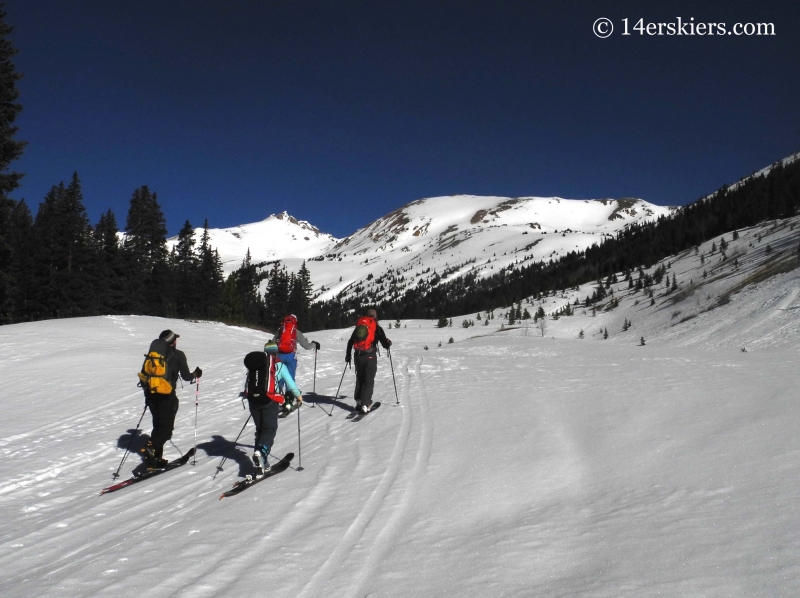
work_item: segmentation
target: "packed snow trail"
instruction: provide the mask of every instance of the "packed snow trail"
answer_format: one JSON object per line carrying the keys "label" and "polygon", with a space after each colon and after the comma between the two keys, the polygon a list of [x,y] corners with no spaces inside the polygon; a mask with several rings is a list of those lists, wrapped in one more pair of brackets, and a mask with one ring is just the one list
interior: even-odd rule
{"label": "packed snow trail", "polygon": [[[525,336],[523,330],[500,332],[446,330],[457,342],[435,346],[440,334],[430,322],[407,321],[407,328],[389,330],[400,403],[397,407],[388,357],[381,357],[374,396],[385,405],[358,424],[347,421],[355,375],[347,370],[339,399],[331,399],[340,381],[348,329],[309,334],[323,344],[317,361],[317,400],[334,414],[306,407],[301,410],[303,472],[291,469],[229,500],[218,497],[251,470],[252,424],[232,443],[248,416],[238,396],[244,382],[243,356],[263,345],[264,333],[220,325],[137,317],[108,317],[41,322],[0,327],[0,386],[4,416],[0,444],[0,596],[198,596],[269,594],[279,596],[631,596],[771,596],[800,594],[800,506],[800,410],[797,348],[748,352],[710,347],[652,346]],[[177,331],[190,365],[204,368],[199,410],[197,462],[119,492],[98,497],[118,465],[144,404],[135,377],[148,343],[165,327]],[[181,401],[173,441],[184,453],[194,442],[194,386],[178,390]],[[273,454],[297,453],[297,414],[281,422]],[[312,388],[313,352],[299,352],[298,384],[306,393]],[[132,454],[120,473],[125,477],[140,459]],[[784,296],[779,305],[792,307],[797,298]],[[180,453],[167,443],[165,457],[174,458]],[[225,469],[214,477],[224,455]],[[149,433],[149,413],[141,426]]]}

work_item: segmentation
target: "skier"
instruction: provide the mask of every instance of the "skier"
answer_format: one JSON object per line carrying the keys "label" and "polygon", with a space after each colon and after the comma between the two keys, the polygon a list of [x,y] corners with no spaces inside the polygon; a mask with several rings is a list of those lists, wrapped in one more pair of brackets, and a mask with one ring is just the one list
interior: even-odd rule
{"label": "skier", "polygon": [[[297,318],[294,314],[290,314],[285,317],[281,326],[277,333],[273,337],[272,342],[276,343],[279,351],[278,358],[283,365],[287,368],[292,380],[296,379],[297,360],[296,355],[296,350],[298,342],[304,349],[319,351],[322,346],[316,341],[308,341],[304,334],[297,327]],[[284,406],[284,412],[289,413],[296,405],[295,400],[287,400]]]}
{"label": "skier", "polygon": [[351,350],[355,350],[356,385],[354,395],[356,402],[356,410],[362,413],[367,413],[371,409],[375,375],[377,371],[377,341],[387,350],[393,344],[386,336],[384,331],[378,324],[377,313],[375,309],[368,309],[366,315],[359,319],[347,345],[345,362],[351,364]]}
{"label": "skier", "polygon": [[186,355],[175,347],[179,335],[170,330],[163,330],[158,339],[165,341],[168,347],[166,355],[167,367],[167,378],[172,387],[170,394],[159,394],[151,392],[144,386],[145,402],[151,413],[153,426],[149,441],[141,451],[144,455],[148,465],[153,468],[162,468],[169,462],[163,458],[163,446],[172,436],[175,418],[179,407],[179,401],[174,389],[179,375],[184,381],[192,383],[202,376],[202,371],[198,366],[192,373],[189,369]]}
{"label": "skier", "polygon": [[[249,409],[256,427],[254,445],[254,452],[252,458],[258,476],[269,470],[270,466],[267,458],[273,445],[278,426],[279,404],[273,400],[249,400]],[[284,400],[294,399],[302,404],[301,393],[289,371],[288,367],[278,359],[279,352],[277,343],[270,341],[264,345],[264,351],[270,359],[267,368],[266,392],[271,395],[280,383],[285,389]]]}

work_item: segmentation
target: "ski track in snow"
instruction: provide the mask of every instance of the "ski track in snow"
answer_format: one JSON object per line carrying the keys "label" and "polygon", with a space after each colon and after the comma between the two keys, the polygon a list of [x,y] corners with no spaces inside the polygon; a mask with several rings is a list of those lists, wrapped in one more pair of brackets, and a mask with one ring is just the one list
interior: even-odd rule
{"label": "ski track in snow", "polygon": [[[254,428],[249,423],[235,447],[233,440],[248,416],[237,396],[243,382],[242,356],[263,344],[263,333],[209,324],[131,317],[48,322],[8,327],[30,334],[0,341],[0,354],[36,354],[34,361],[0,362],[4,390],[29,377],[26,395],[7,395],[8,420],[0,444],[0,596],[105,597],[147,593],[150,597],[238,595],[321,596],[569,596],[642,598],[661,595],[737,597],[799,595],[798,428],[796,348],[749,353],[715,347],[716,339],[703,340],[704,346],[685,347],[686,341],[704,338],[701,330],[660,347],[533,337],[512,331],[471,338],[475,331],[436,330],[430,322],[392,332],[399,406],[395,400],[389,359],[380,358],[375,397],[383,407],[357,424],[345,419],[355,379],[347,369],[338,403],[301,408],[303,472],[290,469],[232,498],[217,498],[248,470]],[[165,327],[179,328],[190,363],[205,368],[200,395],[197,462],[103,497],[97,495],[119,463],[143,405],[133,375],[149,338]],[[742,300],[743,310],[763,303],[758,330],[730,319],[722,336],[772,334],[795,325],[798,288]],[[37,359],[59,373],[87,346],[108,354],[111,385],[101,396],[90,393],[92,381],[39,380]],[[316,387],[321,397],[334,393],[342,375],[342,330],[313,334],[327,350],[319,353]],[[183,452],[194,444],[194,386],[182,387],[174,441]],[[296,415],[280,421],[274,457],[295,451],[294,469],[300,464]],[[313,353],[300,354],[299,382],[304,391],[312,389]],[[47,401],[60,384],[63,398],[32,417],[31,396]],[[132,453],[119,473],[124,479],[142,459]],[[431,350],[440,335],[457,337],[456,343]],[[224,454],[225,470],[213,476]],[[149,433],[150,415],[141,424]]]}
{"label": "ski track in snow", "polygon": [[[408,504],[408,496],[412,489],[416,476],[412,474],[411,482],[405,482],[407,489],[399,491],[401,495],[400,500],[390,499],[390,494],[395,494],[395,483],[402,484],[401,469],[413,436],[417,435],[413,422],[422,416],[421,424],[423,431],[420,435],[422,442],[416,453],[424,461],[426,457],[425,431],[431,423],[424,423],[427,410],[427,397],[421,384],[419,398],[411,399],[411,379],[407,374],[401,382],[402,394],[400,410],[402,421],[384,473],[370,491],[353,520],[326,560],[318,568],[317,572],[297,596],[303,597],[329,595],[355,596],[382,559],[389,545],[386,541],[394,534]],[[362,469],[374,469],[374,464],[367,464],[367,455],[362,455],[354,471],[359,476]],[[380,411],[377,414],[353,425],[364,426],[374,422],[374,417],[380,417]],[[391,402],[386,401],[381,411],[390,409]],[[407,370],[407,359],[400,368]],[[362,499],[367,496],[365,489],[361,494]],[[344,588],[338,577],[344,580]]]}

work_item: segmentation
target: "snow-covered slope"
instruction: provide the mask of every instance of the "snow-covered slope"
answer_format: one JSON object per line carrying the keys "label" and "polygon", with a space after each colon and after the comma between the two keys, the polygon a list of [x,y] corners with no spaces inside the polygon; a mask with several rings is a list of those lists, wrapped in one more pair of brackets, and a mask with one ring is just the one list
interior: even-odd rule
{"label": "snow-covered slope", "polygon": [[[799,299],[797,268],[757,282],[762,267],[786,259],[800,228],[780,224],[740,232],[739,267],[752,282],[722,302],[739,275],[706,246],[672,259],[668,275],[677,274],[679,290],[650,301],[613,283],[620,306],[547,321],[546,336],[528,320],[521,326],[501,325],[500,315],[465,328],[455,313],[453,327],[437,329],[432,321],[383,322],[392,344],[392,361],[381,357],[374,397],[385,405],[359,424],[345,419],[352,403],[353,373],[342,369],[348,329],[308,333],[323,346],[316,360],[301,350],[298,381],[310,406],[280,424],[274,453],[302,452],[302,471],[291,469],[233,498],[218,501],[218,495],[251,470],[252,425],[234,442],[248,417],[238,397],[244,378],[243,355],[262,346],[263,333],[221,325],[143,317],[105,317],[37,322],[0,327],[0,391],[3,409],[0,475],[0,595],[11,598],[34,596],[253,596],[517,596],[521,597],[800,596],[800,518],[796,498],[800,490]],[[170,457],[198,443],[197,463],[109,495],[98,495],[121,460],[144,406],[135,375],[149,341],[167,326],[179,332],[191,366],[205,369],[196,410],[194,386],[183,388]],[[669,302],[705,269],[716,279],[674,304]],[[572,298],[566,295],[544,299],[549,312]],[[121,469],[125,476],[140,462],[134,454]],[[619,332],[623,317],[634,322],[632,331]],[[333,396],[344,372],[341,397]],[[609,328],[607,341],[596,331]]]}
{"label": "snow-covered slope", "polygon": [[360,289],[364,292],[372,291],[379,297],[390,295],[399,296],[407,289],[418,284],[431,284],[431,280],[444,281],[473,271],[485,277],[500,268],[556,258],[570,251],[581,251],[631,224],[653,219],[669,213],[670,209],[635,199],[605,200],[572,200],[534,197],[516,198],[468,196],[450,196],[417,200],[379,219],[340,242],[319,262],[310,265],[313,281],[328,290],[321,298],[328,298],[343,291],[346,295]]}

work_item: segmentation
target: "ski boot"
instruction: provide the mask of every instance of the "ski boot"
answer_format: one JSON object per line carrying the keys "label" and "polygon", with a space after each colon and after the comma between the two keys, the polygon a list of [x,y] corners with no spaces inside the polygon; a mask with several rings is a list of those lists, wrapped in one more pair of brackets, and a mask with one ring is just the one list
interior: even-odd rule
{"label": "ski boot", "polygon": [[151,467],[155,465],[156,461],[156,450],[154,445],[149,440],[144,447],[140,449],[140,453],[142,453],[144,459],[147,465]]}
{"label": "ski boot", "polygon": [[271,467],[268,460],[268,456],[270,448],[263,445],[257,445],[252,456],[252,460],[256,470],[256,479],[261,478]]}

